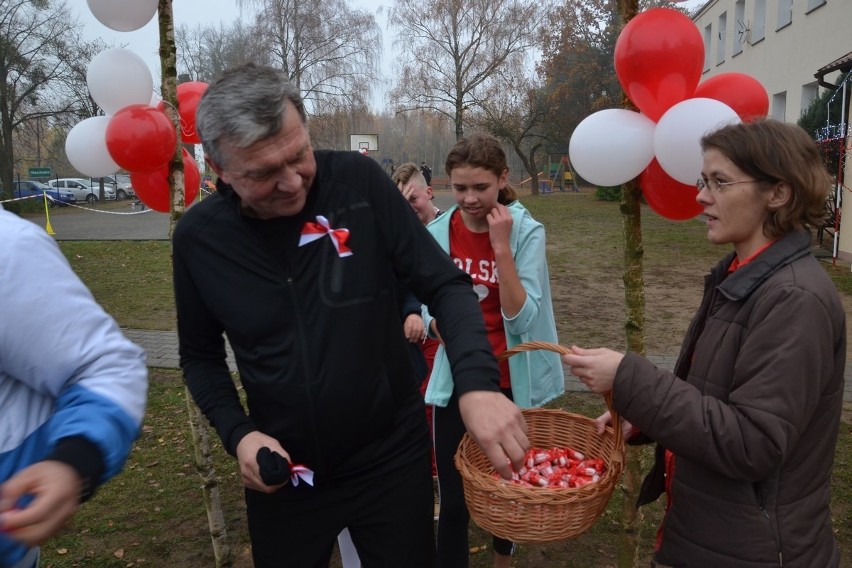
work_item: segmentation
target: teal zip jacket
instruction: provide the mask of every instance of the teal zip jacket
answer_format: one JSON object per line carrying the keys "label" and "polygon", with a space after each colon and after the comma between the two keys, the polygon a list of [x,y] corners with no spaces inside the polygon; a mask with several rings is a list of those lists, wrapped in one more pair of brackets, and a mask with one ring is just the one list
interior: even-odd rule
{"label": "teal zip jacket", "polygon": [[[513,219],[510,242],[513,257],[520,280],[527,294],[526,300],[520,312],[513,318],[503,316],[508,348],[530,341],[558,342],[552,303],[548,269],[545,253],[545,231],[542,224],[534,220],[526,208],[518,201],[514,201],[508,207]],[[564,372],[559,354],[551,351],[536,350],[513,355],[509,360],[512,390],[514,402],[521,408],[538,407],[564,393]],[[442,344],[436,353],[433,369],[425,396],[427,403],[445,407],[453,392],[453,379],[446,353]],[[458,207],[454,206],[426,227],[447,254],[450,250],[450,219]],[[430,329],[431,316],[424,305],[423,311],[425,328]]]}

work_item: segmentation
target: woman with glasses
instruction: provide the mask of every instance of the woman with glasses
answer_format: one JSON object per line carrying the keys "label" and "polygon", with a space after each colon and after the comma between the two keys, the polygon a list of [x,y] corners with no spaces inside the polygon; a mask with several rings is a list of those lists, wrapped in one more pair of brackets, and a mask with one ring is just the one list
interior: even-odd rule
{"label": "woman with glasses", "polygon": [[[653,565],[687,567],[838,567],[840,562],[829,511],[830,479],[842,405],[846,344],[844,309],[834,285],[811,253],[811,229],[821,224],[824,201],[832,183],[813,140],[798,126],[766,120],[723,127],[701,139],[704,156],[697,200],[703,207],[710,242],[733,247],[706,279],[702,303],[689,328],[673,373],[658,368],[638,354],[575,347],[563,359],[593,392],[612,391],[614,408],[625,419],[630,440],[657,442],[656,463],[641,488],[639,506],[667,494],[666,514],[657,538]],[[610,416],[598,418],[601,430]]]}

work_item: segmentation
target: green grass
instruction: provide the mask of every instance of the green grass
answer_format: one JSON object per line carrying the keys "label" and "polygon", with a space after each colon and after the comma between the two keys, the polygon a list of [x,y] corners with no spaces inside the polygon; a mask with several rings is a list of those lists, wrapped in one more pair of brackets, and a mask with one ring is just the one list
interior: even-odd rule
{"label": "green grass", "polygon": [[67,241],[60,243],[61,249],[75,271],[89,287],[95,297],[122,327],[138,329],[161,330],[174,330],[176,326],[171,272],[170,243],[163,241]]}
{"label": "green grass", "polygon": [[[214,565],[199,477],[195,471],[183,388],[178,371],[152,369],[149,403],[143,431],[122,474],[101,489],[91,501],[85,504],[67,529],[44,545],[42,566],[124,568],[144,566],[206,567]],[[623,348],[622,233],[618,203],[596,201],[591,191],[521,198],[535,218],[546,224],[550,269],[561,342]],[[646,300],[646,338],[649,353],[674,353],[700,295],[702,276],[726,251],[707,243],[705,226],[698,221],[672,222],[643,209]],[[168,242],[60,242],[61,249],[100,302],[124,327],[161,330],[175,330]],[[588,533],[564,543],[520,546],[514,566],[553,568],[558,566],[601,567],[615,566],[622,511],[623,492],[617,490],[601,520]],[[852,558],[852,405],[846,404],[832,480],[834,525],[844,558]],[[223,505],[236,566],[250,566],[242,491],[234,458],[227,456],[211,431]],[[588,393],[568,393],[550,405],[594,417],[603,410],[601,398]],[[647,560],[661,511],[659,502],[643,509],[640,556]],[[475,568],[491,567],[490,538],[472,524],[471,547],[485,547],[485,552],[473,554],[471,564]],[[844,294],[852,295],[852,277],[848,268],[822,263]]]}

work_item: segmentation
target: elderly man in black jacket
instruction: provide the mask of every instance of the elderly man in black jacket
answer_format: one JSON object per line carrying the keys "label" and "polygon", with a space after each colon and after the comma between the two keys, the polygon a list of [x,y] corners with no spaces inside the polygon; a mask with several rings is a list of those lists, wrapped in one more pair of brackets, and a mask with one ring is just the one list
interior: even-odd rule
{"label": "elderly man in black jacket", "polygon": [[[466,426],[504,478],[521,465],[528,444],[525,422],[518,408],[499,392],[497,365],[488,342],[478,303],[467,275],[457,269],[422,226],[385,172],[371,159],[354,152],[315,151],[311,145],[303,102],[283,72],[250,64],[227,71],[209,85],[198,108],[197,125],[208,162],[219,177],[218,191],[191,209],[181,220],[174,234],[174,272],[181,364],[191,394],[220,435],[226,450],[238,458],[245,488],[255,567],[326,565],[339,530],[348,526],[363,563],[378,566],[432,566],[434,554],[429,438],[422,401],[413,373],[392,287],[397,278],[437,315],[450,358]],[[244,408],[226,364],[223,332],[233,348],[248,409]]]}

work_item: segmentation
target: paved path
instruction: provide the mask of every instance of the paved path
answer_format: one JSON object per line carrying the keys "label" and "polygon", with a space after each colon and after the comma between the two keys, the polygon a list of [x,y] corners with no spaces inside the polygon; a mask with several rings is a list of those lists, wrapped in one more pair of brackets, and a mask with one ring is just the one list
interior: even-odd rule
{"label": "paved path", "polygon": [[[179,360],[177,352],[177,332],[166,332],[126,329],[124,331],[127,337],[144,348],[148,355],[148,363],[149,367],[179,368]],[[647,357],[660,367],[671,370],[675,364],[676,356],[654,355]],[[586,391],[586,387],[573,375],[566,370],[565,377],[565,387],[567,391]],[[845,375],[845,383],[844,400],[852,403],[852,363],[848,363]],[[237,372],[232,352],[228,346],[228,363],[232,372]]]}

